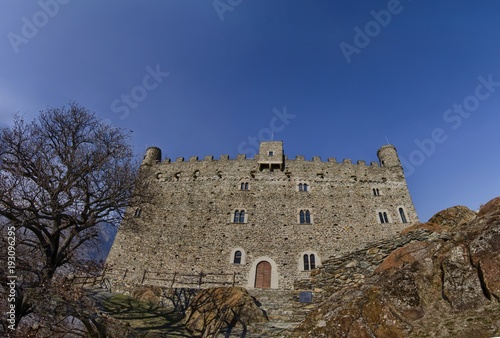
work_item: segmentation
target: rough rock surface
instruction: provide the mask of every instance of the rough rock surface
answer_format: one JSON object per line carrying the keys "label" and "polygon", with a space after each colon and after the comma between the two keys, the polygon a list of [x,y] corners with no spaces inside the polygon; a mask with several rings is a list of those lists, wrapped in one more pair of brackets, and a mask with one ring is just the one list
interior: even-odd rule
{"label": "rough rock surface", "polygon": [[[449,208],[433,216],[429,222],[406,230],[406,236],[414,232],[434,232],[429,236],[421,236],[402,245],[390,253],[374,271],[366,274],[361,283],[345,283],[331,290],[332,294],[321,303],[316,310],[312,311],[294,332],[293,337],[500,337],[500,199],[496,198],[483,206],[477,214],[464,207]],[[343,267],[328,268],[329,262],[325,262],[325,266],[312,280],[312,288],[317,281],[322,283],[319,287],[327,290],[324,281],[338,276],[340,270],[356,267],[356,263],[346,261]],[[375,246],[366,253],[380,250]],[[338,264],[338,259],[331,262]]]}
{"label": "rough rock surface", "polygon": [[265,314],[256,303],[254,299],[248,293],[246,289],[239,287],[232,287],[230,288],[215,288],[205,289],[199,292],[190,304],[186,313],[186,328],[195,336],[202,336],[212,335],[229,326],[233,327],[237,325],[246,326],[253,323],[264,322],[268,320]]}

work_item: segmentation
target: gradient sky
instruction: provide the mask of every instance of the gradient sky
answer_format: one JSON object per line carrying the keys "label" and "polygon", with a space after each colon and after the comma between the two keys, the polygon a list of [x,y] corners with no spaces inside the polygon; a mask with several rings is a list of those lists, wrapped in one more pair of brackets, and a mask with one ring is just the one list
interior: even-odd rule
{"label": "gradient sky", "polygon": [[[0,6],[0,125],[11,125],[16,111],[30,119],[46,107],[59,107],[73,100],[95,112],[112,124],[132,131],[132,141],[137,155],[141,157],[147,146],[158,145],[169,158],[227,154],[233,158],[240,152],[253,153],[247,138],[268,139],[270,126],[275,128],[274,140],[283,140],[287,156],[303,155],[313,157],[375,161],[377,149],[388,141],[396,146],[405,166],[409,188],[421,221],[425,221],[439,210],[455,205],[465,205],[473,209],[500,194],[500,132],[500,2],[496,0],[473,1],[459,0],[354,1],[350,0],[224,0],[104,1],[48,0],[32,1],[2,0]],[[285,125],[275,118],[276,114],[288,115]]]}

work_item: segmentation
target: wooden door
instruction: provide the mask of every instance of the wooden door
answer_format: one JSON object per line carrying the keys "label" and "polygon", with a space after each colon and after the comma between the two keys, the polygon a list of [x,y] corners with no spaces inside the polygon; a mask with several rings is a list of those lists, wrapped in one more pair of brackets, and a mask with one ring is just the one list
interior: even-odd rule
{"label": "wooden door", "polygon": [[272,269],[270,263],[266,261],[259,262],[256,268],[255,288],[270,288],[271,284],[271,275]]}

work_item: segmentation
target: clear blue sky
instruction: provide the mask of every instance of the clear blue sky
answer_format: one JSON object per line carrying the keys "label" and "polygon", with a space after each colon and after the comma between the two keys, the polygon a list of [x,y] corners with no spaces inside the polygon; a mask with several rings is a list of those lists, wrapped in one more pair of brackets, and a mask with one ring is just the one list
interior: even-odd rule
{"label": "clear blue sky", "polygon": [[[133,131],[133,144],[139,157],[147,146],[157,145],[170,158],[227,154],[233,157],[241,151],[252,153],[247,137],[268,138],[270,125],[275,129],[274,140],[284,140],[287,155],[373,161],[378,148],[389,140],[409,164],[405,165],[410,192],[422,222],[443,208],[459,204],[475,209],[500,193],[500,141],[500,2],[496,0],[476,2],[463,0],[363,1],[341,0],[226,0],[102,1],[50,0],[32,1],[1,0],[0,8],[0,124],[10,125],[16,111],[31,119],[42,109],[61,106],[73,99],[115,125]],[[273,117],[286,114],[286,125]]]}

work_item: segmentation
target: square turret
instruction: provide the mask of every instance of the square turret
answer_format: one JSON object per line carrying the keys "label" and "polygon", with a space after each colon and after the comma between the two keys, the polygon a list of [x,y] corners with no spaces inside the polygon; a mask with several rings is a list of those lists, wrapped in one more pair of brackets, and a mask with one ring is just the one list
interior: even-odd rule
{"label": "square turret", "polygon": [[285,165],[285,160],[282,141],[270,141],[268,142],[261,142],[258,156],[257,161],[259,166],[259,170],[268,169],[271,171],[275,169],[283,170]]}

